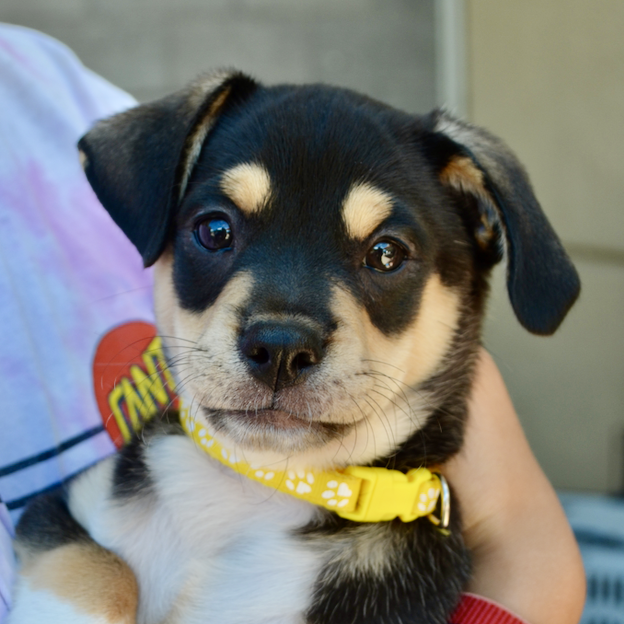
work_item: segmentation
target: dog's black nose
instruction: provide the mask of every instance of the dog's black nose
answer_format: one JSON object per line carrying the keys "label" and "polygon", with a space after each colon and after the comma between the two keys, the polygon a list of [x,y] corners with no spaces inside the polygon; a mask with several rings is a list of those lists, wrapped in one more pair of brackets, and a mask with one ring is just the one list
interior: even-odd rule
{"label": "dog's black nose", "polygon": [[254,377],[276,391],[288,386],[300,383],[322,359],[324,350],[322,337],[317,330],[297,323],[262,321],[252,325],[245,330],[239,339],[239,348]]}

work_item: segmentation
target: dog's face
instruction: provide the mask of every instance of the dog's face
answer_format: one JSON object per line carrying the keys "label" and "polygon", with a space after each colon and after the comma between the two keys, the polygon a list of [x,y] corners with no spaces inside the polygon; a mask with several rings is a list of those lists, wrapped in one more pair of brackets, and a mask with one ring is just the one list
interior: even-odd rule
{"label": "dog's face", "polygon": [[426,397],[410,393],[440,368],[458,326],[462,295],[470,281],[470,246],[459,215],[445,198],[441,185],[435,185],[424,156],[388,136],[395,113],[386,120],[379,106],[358,110],[363,101],[351,95],[317,88],[287,92],[220,120],[205,145],[175,217],[174,238],[157,264],[156,306],[160,327],[179,378],[186,393],[230,444],[248,450],[274,451],[287,456],[311,453],[309,461],[366,462],[389,453],[423,424],[430,407]]}
{"label": "dog's face", "polygon": [[[290,466],[321,467],[368,463],[394,454],[422,432],[436,410],[452,411],[449,402],[464,400],[471,361],[477,348],[487,273],[507,246],[509,257],[509,290],[518,318],[531,332],[552,333],[579,292],[576,275],[534,198],[522,170],[506,149],[489,135],[438,113],[419,119],[349,92],[319,86],[262,88],[241,75],[219,75],[161,102],[135,109],[98,125],[82,142],[87,174],[101,201],[139,249],[147,265],[155,262],[155,298],[158,326],[181,391],[194,414],[199,412],[226,446],[241,449],[249,461],[267,465],[287,459]],[[459,441],[456,427],[448,435]]]}

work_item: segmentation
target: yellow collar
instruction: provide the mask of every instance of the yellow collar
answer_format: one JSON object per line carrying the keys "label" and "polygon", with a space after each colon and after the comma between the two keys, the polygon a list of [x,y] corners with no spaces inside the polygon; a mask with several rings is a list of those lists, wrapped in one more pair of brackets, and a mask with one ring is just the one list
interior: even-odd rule
{"label": "yellow collar", "polygon": [[[236,457],[234,453],[226,449],[209,433],[204,425],[197,422],[190,414],[188,408],[180,403],[180,421],[185,431],[207,454],[241,475],[274,489],[333,511],[343,518],[359,522],[375,522],[392,520],[397,517],[406,523],[424,516],[444,530],[448,526],[450,514],[450,496],[448,486],[443,476],[423,467],[410,470],[405,474],[399,471],[382,468],[351,466],[336,471],[294,470],[279,471],[266,468],[255,468]],[[439,517],[433,514],[440,507]]]}

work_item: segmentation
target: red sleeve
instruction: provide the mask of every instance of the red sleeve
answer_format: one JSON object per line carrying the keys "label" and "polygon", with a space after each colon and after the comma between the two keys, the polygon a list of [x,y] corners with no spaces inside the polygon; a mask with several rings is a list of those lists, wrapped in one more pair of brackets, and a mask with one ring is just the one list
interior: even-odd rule
{"label": "red sleeve", "polygon": [[462,600],[450,618],[449,624],[527,624],[525,621],[505,609],[500,605],[488,599],[472,594],[462,594]]}

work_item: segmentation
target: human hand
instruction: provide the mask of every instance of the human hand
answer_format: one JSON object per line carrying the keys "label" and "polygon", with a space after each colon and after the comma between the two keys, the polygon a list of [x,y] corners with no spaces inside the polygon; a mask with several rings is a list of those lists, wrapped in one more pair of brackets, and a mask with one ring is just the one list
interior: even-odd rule
{"label": "human hand", "polygon": [[479,359],[470,405],[465,442],[460,452],[442,467],[442,471],[450,482],[460,501],[464,523],[464,538],[474,557],[474,573],[467,590],[493,600],[532,624],[576,624],[580,619],[585,597],[585,576],[579,550],[558,498],[531,451],[500,373],[491,356],[483,349]]}

